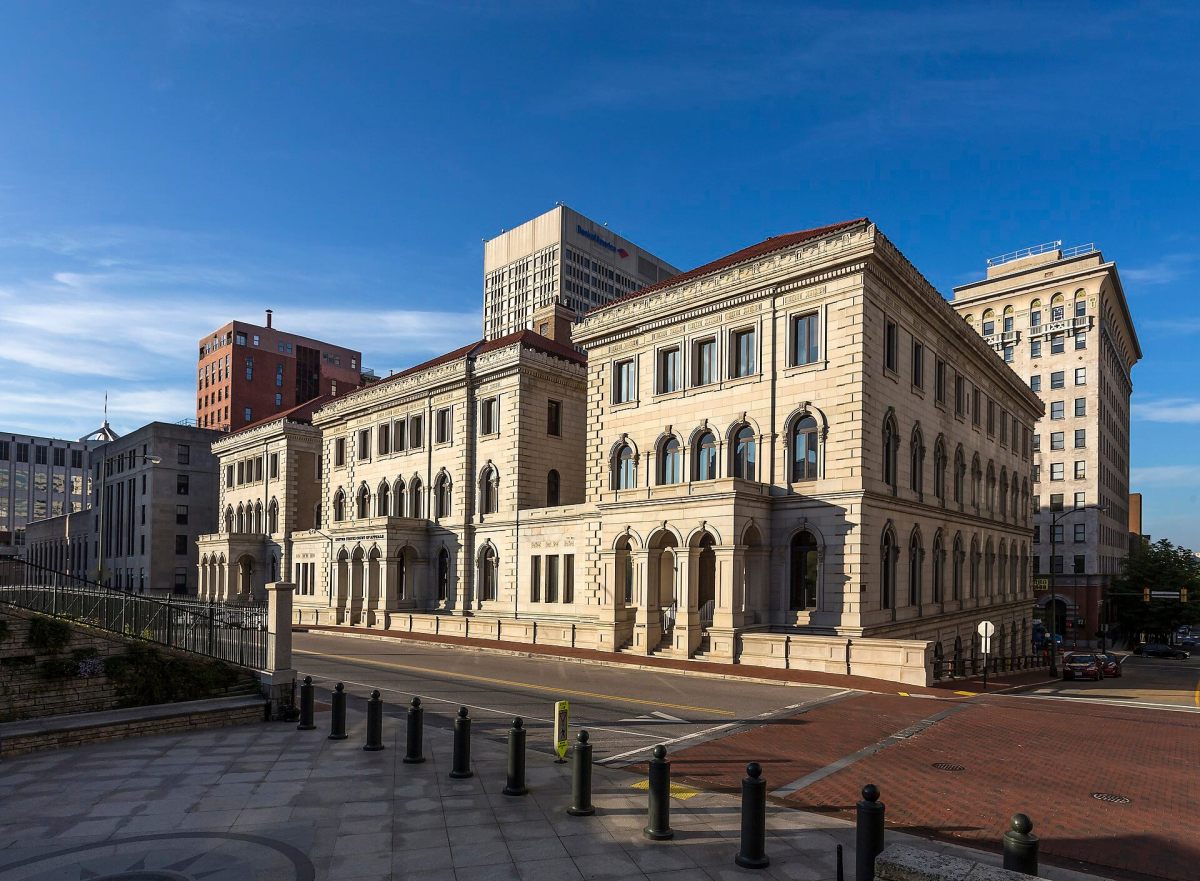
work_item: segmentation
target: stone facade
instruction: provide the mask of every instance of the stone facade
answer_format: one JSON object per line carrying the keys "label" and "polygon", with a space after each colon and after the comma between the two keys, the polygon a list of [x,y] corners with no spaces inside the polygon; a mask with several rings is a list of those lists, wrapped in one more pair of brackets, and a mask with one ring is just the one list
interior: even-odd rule
{"label": "stone facade", "polygon": [[[1028,654],[1032,598],[1029,569],[1031,428],[1043,410],[1040,401],[870,222],[864,219],[768,240],[594,310],[573,330],[576,349],[527,331],[470,346],[317,408],[310,419],[320,443],[320,527],[281,534],[282,565],[299,585],[296,621],[445,633],[926,681],[936,658],[969,657],[978,620],[991,619],[998,633],[991,652],[1006,658]],[[283,420],[234,435],[217,445],[224,473],[244,453],[243,434],[265,445],[280,441],[289,423]],[[208,536],[231,556],[233,533]]]}

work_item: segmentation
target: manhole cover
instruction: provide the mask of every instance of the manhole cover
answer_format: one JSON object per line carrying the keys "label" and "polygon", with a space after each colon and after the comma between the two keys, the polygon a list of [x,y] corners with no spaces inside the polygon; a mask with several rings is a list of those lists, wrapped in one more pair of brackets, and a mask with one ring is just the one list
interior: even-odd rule
{"label": "manhole cover", "polygon": [[954,772],[960,772],[965,770],[965,766],[947,762],[940,762],[932,764],[932,767],[941,771]]}
{"label": "manhole cover", "polygon": [[1127,797],[1115,794],[1095,792],[1090,795],[1095,799],[1102,802],[1118,805],[1127,805],[1131,804],[1131,799]]}

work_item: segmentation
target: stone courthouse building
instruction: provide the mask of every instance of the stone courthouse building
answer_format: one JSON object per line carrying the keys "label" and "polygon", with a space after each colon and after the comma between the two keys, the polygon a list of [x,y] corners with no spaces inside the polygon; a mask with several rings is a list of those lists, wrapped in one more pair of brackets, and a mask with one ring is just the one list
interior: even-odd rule
{"label": "stone courthouse building", "polygon": [[476,342],[361,390],[286,413],[215,442],[223,467],[221,531],[200,539],[202,579],[208,597],[256,593],[274,576],[295,581],[297,622],[448,634],[866,675],[908,682],[927,682],[936,660],[969,659],[980,619],[996,624],[992,653],[1007,657],[1029,653],[1032,599],[1030,578],[1032,427],[1044,411],[1040,400],[869,220],[860,219],[767,240],[594,308],[580,323],[561,303],[532,316],[534,328]]}

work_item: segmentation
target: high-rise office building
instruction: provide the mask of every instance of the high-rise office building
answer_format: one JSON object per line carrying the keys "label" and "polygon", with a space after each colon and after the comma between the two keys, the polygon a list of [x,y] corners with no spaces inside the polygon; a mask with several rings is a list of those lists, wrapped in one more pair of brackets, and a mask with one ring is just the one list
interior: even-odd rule
{"label": "high-rise office building", "polygon": [[557,302],[573,312],[577,320],[592,309],[678,274],[679,270],[654,255],[562,204],[484,243],[484,337],[490,340],[533,327],[533,314]]}
{"label": "high-rise office building", "polygon": [[1091,244],[1064,250],[1058,241],[989,259],[986,278],[954,289],[953,307],[1043,399],[1046,409],[1034,436],[1035,528],[1033,562],[1039,605],[1044,609],[1050,601],[1048,575],[1054,574],[1055,628],[1076,640],[1091,639],[1102,622],[1102,596],[1129,550],[1129,491],[1131,370],[1142,354],[1117,268]]}
{"label": "high-rise office building", "polygon": [[275,329],[272,323],[272,310],[267,310],[265,327],[238,321],[230,322],[199,341],[198,358],[196,419],[198,427],[226,431],[235,430],[296,406],[323,394],[341,394],[359,387],[371,378],[371,372],[363,369],[361,352]]}
{"label": "high-rise office building", "polygon": [[76,441],[17,434],[0,434],[0,556],[19,554],[25,543],[25,526],[31,521],[64,514],[79,510],[88,504],[88,451],[103,441],[86,438]]}

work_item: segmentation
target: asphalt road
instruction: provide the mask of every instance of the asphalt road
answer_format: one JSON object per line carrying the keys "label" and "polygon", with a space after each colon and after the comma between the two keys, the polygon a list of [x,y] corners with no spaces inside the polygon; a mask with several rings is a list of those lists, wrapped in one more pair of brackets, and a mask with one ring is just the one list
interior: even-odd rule
{"label": "asphalt road", "polygon": [[[791,715],[804,706],[838,699],[852,691],[814,686],[762,684],[482,652],[396,639],[381,640],[298,632],[293,635],[295,665],[301,675],[312,675],[322,702],[338,680],[344,683],[353,703],[365,699],[373,688],[381,691],[386,714],[400,722],[413,695],[422,697],[427,725],[449,728],[460,704],[469,707],[475,737],[505,738],[514,715],[524,718],[529,749],[552,753],[553,703],[558,700],[569,700],[572,732],[588,728],[596,760],[618,765],[646,759],[655,744],[682,747],[722,736],[777,715]],[[317,725],[327,725],[327,716],[318,716]]]}
{"label": "asphalt road", "polygon": [[1023,696],[1054,700],[1078,700],[1116,705],[1200,712],[1200,657],[1194,656],[1184,661],[1142,657],[1130,655],[1124,659],[1121,677],[1098,681],[1061,681],[1051,684],[1034,686],[1019,692]]}

